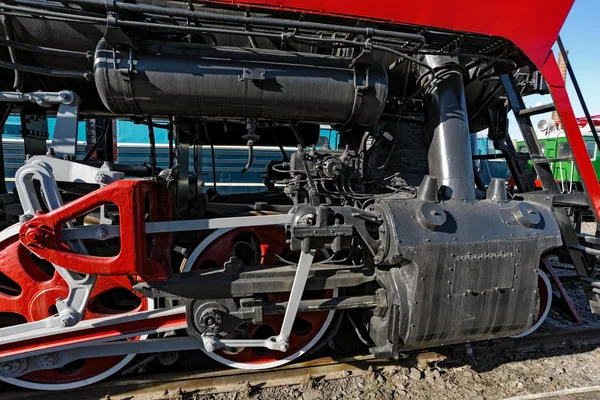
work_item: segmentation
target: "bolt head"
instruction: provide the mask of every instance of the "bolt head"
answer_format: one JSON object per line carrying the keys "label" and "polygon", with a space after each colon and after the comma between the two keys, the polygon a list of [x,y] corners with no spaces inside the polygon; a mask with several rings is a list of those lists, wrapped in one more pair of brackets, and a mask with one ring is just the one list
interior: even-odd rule
{"label": "bolt head", "polygon": [[20,223],[24,223],[32,219],[33,219],[34,216],[30,214],[24,214],[19,217],[19,221]]}
{"label": "bolt head", "polygon": [[38,243],[42,240],[43,236],[40,231],[36,228],[30,228],[26,233],[27,242],[28,241],[34,243]]}
{"label": "bolt head", "polygon": [[100,227],[96,229],[96,236],[98,239],[102,239],[106,237],[107,237],[108,233],[106,229],[101,227]]}
{"label": "bolt head", "polygon": [[0,363],[0,373],[1,375],[10,377],[18,375],[21,372],[27,367],[27,359],[19,359]]}
{"label": "bolt head", "polygon": [[289,348],[289,342],[287,341],[283,341],[283,342],[279,344],[279,350],[282,352],[286,352]]}
{"label": "bolt head", "polygon": [[63,91],[59,92],[59,95],[61,102],[66,103],[71,103],[73,100],[72,95],[70,92],[66,91]]}
{"label": "bolt head", "polygon": [[58,358],[56,354],[54,353],[49,353],[41,356],[38,361],[39,366],[43,368],[48,368],[53,366],[57,362]]}
{"label": "bolt head", "polygon": [[95,177],[96,182],[105,184],[108,183],[109,179],[108,175],[105,174],[101,172],[98,172]]}
{"label": "bolt head", "polygon": [[77,319],[74,314],[70,312],[70,313],[67,314],[61,317],[60,322],[61,326],[67,328],[65,327],[70,327],[75,325],[77,323]]}

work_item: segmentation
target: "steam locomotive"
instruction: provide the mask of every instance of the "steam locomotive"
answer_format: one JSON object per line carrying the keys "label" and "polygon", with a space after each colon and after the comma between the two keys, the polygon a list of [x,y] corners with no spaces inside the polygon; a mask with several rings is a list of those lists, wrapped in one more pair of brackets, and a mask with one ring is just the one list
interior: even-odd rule
{"label": "steam locomotive", "polygon": [[[92,384],[122,369],[137,354],[196,351],[230,367],[256,369],[277,367],[321,347],[348,317],[375,356],[398,359],[405,351],[530,333],[542,323],[553,299],[545,258],[554,254],[575,264],[593,311],[599,310],[594,238],[576,234],[574,222],[582,212],[600,210],[600,190],[551,49],[573,0],[559,0],[549,12],[539,0],[523,4],[510,0],[488,2],[484,9],[467,0],[345,2],[338,0],[119,1],[87,0],[0,0],[2,33],[0,40],[0,121],[19,113],[28,162],[15,175],[16,192],[1,193],[3,230],[0,234],[0,380],[41,390],[60,390]],[[256,165],[255,146],[276,146],[282,153],[264,165],[264,192],[222,195],[217,188],[203,186],[198,149],[221,145],[245,146],[248,160],[241,173]],[[585,191],[560,193],[528,117],[553,108],[560,114]],[[484,186],[474,166],[469,134],[485,130],[507,163],[518,189],[508,194],[503,178]],[[112,121],[128,119],[147,126],[149,166],[115,162]],[[516,152],[508,132],[507,113],[515,113],[529,153]],[[82,119],[95,126],[87,155],[77,155],[77,125]],[[168,166],[157,166],[154,129],[168,130]],[[316,145],[321,123],[339,130],[339,149]],[[554,104],[525,109],[522,96],[551,92]],[[51,144],[46,145],[46,117],[57,117]],[[290,155],[283,146],[295,146]]]}

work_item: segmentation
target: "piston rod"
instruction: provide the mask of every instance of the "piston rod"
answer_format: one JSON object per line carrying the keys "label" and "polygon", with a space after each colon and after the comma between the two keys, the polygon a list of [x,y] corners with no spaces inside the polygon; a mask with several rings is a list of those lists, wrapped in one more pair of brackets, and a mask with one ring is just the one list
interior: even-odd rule
{"label": "piston rod", "polygon": [[[157,222],[150,222],[145,224],[145,233],[150,234],[176,232],[208,230],[226,228],[235,228],[252,226],[273,225],[278,225],[291,223],[294,214],[282,214],[280,215],[223,218],[190,220]],[[120,236],[120,225],[109,225],[102,224],[75,228],[66,228],[62,229],[61,240],[94,239],[98,239],[105,240]]]}
{"label": "piston rod", "polygon": [[[382,303],[382,298],[376,295],[368,296],[360,296],[338,297],[326,299],[321,299],[303,300],[299,303],[298,313],[311,312],[335,311],[364,308],[374,308],[384,306]],[[287,306],[287,302],[280,303],[274,303],[263,305],[263,314],[267,315],[278,314],[284,314]]]}

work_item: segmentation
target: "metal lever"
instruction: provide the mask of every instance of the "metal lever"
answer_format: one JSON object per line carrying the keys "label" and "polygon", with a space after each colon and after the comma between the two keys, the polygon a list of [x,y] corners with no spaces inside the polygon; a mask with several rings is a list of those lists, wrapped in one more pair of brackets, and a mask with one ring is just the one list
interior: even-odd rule
{"label": "metal lever", "polygon": [[205,350],[209,351],[213,351],[219,348],[264,347],[274,350],[285,352],[289,349],[289,339],[295,319],[297,315],[300,303],[316,251],[312,249],[307,252],[301,252],[296,271],[289,299],[284,316],[283,322],[280,333],[267,339],[220,339],[213,335],[203,335],[203,339]]}

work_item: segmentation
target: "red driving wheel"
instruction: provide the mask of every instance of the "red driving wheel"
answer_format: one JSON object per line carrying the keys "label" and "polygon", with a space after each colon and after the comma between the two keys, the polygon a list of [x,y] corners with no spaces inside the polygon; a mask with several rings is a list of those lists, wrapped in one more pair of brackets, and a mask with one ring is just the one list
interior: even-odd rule
{"label": "red driving wheel", "polygon": [[[40,259],[23,246],[16,235],[7,239],[0,244],[0,328],[44,319],[57,313],[55,304],[57,298],[65,299],[68,295],[68,285],[50,263]],[[128,355],[76,360],[61,368],[35,371],[19,377],[2,379],[10,383],[27,388],[47,390],[62,390],[86,385],[103,379],[121,369],[135,355]],[[148,299],[133,291],[129,278],[125,277],[99,276],[91,294],[84,316],[86,320],[129,312],[145,311],[151,308]]]}
{"label": "red driving wheel", "polygon": [[[246,265],[282,265],[282,260],[276,256],[287,259],[298,256],[290,251],[285,239],[285,229],[280,226],[265,226],[232,229],[216,237],[205,239],[211,241],[208,245],[200,243],[200,246],[205,246],[200,256],[190,265],[185,266],[185,270],[198,270],[222,266],[232,255],[236,255]],[[233,353],[220,350],[207,354],[218,361],[232,367],[248,369],[265,369],[284,364],[298,357],[315,345],[325,332],[331,322],[334,312],[313,312],[309,313],[298,313],[289,340],[289,348],[285,353],[264,348],[242,348]],[[246,324],[228,336],[230,338],[264,339],[280,333],[284,315],[266,315],[260,325]],[[327,290],[316,292],[305,292],[304,298],[327,298],[337,295],[337,290]],[[281,302],[289,300],[289,293],[273,293],[266,296],[266,300]]]}

